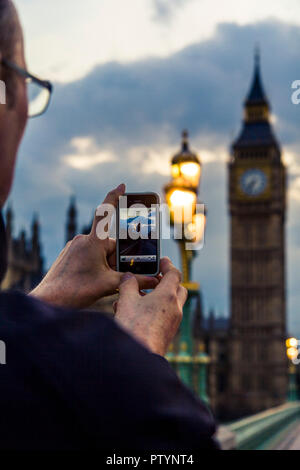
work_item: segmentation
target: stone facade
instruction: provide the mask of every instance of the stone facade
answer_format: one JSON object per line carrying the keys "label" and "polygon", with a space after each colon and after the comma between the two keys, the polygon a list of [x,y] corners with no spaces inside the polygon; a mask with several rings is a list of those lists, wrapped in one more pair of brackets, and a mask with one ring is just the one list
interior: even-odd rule
{"label": "stone facade", "polygon": [[18,236],[14,238],[13,229],[13,211],[10,206],[6,212],[6,229],[7,241],[8,263],[8,268],[5,277],[2,282],[1,289],[16,289],[27,292],[33,289],[41,280],[44,274],[43,259],[41,252],[40,237],[40,229],[37,217],[34,217],[31,229],[31,233],[29,237],[23,229]]}

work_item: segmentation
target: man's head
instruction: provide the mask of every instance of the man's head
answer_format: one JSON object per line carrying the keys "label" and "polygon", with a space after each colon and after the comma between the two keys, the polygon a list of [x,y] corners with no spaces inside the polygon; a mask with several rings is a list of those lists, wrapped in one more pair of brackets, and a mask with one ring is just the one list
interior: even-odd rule
{"label": "man's head", "polygon": [[3,206],[7,198],[12,184],[17,151],[22,138],[27,120],[27,112],[28,108],[26,84],[25,79],[1,64],[1,59],[7,59],[15,63],[21,67],[26,68],[24,53],[22,29],[14,6],[11,0],[0,0],[0,79],[5,83],[6,93],[6,104],[0,104],[0,208]]}

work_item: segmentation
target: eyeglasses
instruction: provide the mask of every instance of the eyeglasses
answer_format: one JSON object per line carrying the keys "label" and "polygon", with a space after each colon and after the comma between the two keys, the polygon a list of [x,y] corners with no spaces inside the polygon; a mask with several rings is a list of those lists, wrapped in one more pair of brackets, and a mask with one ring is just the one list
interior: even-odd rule
{"label": "eyeglasses", "polygon": [[35,117],[39,116],[45,112],[48,108],[53,88],[53,85],[48,81],[40,79],[34,76],[24,69],[20,67],[14,63],[5,59],[1,60],[2,65],[13,70],[17,73],[25,78],[27,83],[28,99],[29,106],[28,107],[28,117]]}

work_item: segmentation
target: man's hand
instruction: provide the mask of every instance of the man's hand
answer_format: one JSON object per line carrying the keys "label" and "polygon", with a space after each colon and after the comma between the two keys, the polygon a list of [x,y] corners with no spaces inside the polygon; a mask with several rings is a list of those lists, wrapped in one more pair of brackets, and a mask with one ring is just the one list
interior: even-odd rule
{"label": "man's hand", "polygon": [[[90,234],[86,235],[78,235],[71,241],[66,246],[52,266],[47,274],[42,281],[30,294],[45,301],[60,306],[78,308],[84,308],[88,307],[101,297],[114,293],[119,286],[123,274],[114,270],[116,266],[115,246],[116,244],[115,240],[108,238],[101,240],[97,237],[96,230],[97,224],[102,218],[96,215],[95,216]],[[107,195],[103,204],[110,204],[116,208],[120,196],[124,195],[126,185],[122,184]],[[136,276],[135,280],[140,289],[151,289],[159,283],[157,279],[144,276]]]}
{"label": "man's hand", "polygon": [[153,352],[164,356],[169,346],[177,331],[182,319],[182,309],[187,297],[187,291],[184,287],[180,285],[181,275],[168,258],[162,258],[160,268],[163,277],[158,286],[151,293],[144,295],[140,293],[138,283],[135,277],[130,273],[124,274],[119,290],[120,294],[119,300],[115,303],[114,308],[116,313],[115,318],[122,326]]}

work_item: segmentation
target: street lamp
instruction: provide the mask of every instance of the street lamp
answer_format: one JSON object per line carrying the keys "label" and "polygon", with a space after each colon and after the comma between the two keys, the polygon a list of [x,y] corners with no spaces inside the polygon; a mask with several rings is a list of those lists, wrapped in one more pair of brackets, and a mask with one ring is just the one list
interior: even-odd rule
{"label": "street lamp", "polygon": [[201,165],[198,156],[190,151],[189,147],[188,138],[188,133],[185,129],[182,134],[182,146],[180,152],[174,155],[171,164],[171,168],[172,176],[173,180],[179,184],[179,187],[185,187],[188,189],[192,188],[197,194],[200,179],[201,171]]}
{"label": "street lamp", "polygon": [[176,232],[183,235],[178,239],[182,266],[183,282],[187,288],[198,289],[198,284],[190,282],[191,268],[191,262],[196,250],[186,250],[185,247],[186,242],[195,242],[199,243],[203,238],[206,218],[205,213],[198,213],[196,209],[199,184],[201,173],[201,164],[197,155],[190,150],[188,140],[188,133],[185,129],[182,134],[182,143],[181,150],[172,158],[171,165],[171,173],[172,179],[164,188],[165,196],[170,212],[170,222]]}
{"label": "street lamp", "polygon": [[298,401],[298,395],[296,379],[296,366],[294,362],[298,357],[299,353],[298,346],[298,340],[293,337],[286,340],[286,353],[289,360],[289,366],[288,371],[289,375],[288,394],[288,401]]}
{"label": "street lamp", "polygon": [[[191,274],[191,264],[197,250],[186,249],[186,243],[199,243],[203,240],[206,217],[205,212],[197,213],[197,202],[201,172],[201,164],[197,155],[189,149],[188,133],[185,129],[182,134],[182,143],[181,150],[171,160],[171,181],[164,186],[165,197],[169,208],[171,225],[174,229],[174,234],[179,233],[181,237],[175,237],[179,246],[182,270],[182,284],[188,289],[188,297],[183,310],[183,318],[180,329],[179,350],[176,355],[173,351],[166,356],[175,365],[181,379],[191,388],[196,388],[199,394],[206,400],[206,381],[208,357],[201,346],[201,352],[195,353],[194,348],[192,330],[192,298],[200,295],[199,284],[190,280]],[[194,381],[194,371],[198,376],[197,385],[193,387]]]}
{"label": "street lamp", "polygon": [[207,355],[205,351],[205,347],[203,342],[200,342],[199,347],[198,353],[196,354],[194,358],[194,362],[198,365],[198,390],[197,390],[200,397],[205,403],[209,403],[209,398],[207,394],[207,365],[209,364],[210,360],[209,356]]}

